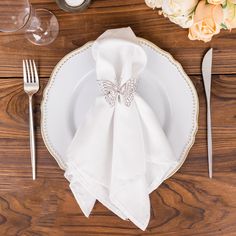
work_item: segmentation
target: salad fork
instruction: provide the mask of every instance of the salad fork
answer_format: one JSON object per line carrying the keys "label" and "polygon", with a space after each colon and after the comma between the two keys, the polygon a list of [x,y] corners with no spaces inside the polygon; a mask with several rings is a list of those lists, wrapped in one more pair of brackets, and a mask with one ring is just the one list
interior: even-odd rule
{"label": "salad fork", "polygon": [[34,60],[23,60],[23,75],[24,87],[24,91],[28,94],[29,100],[29,116],[30,136],[30,145],[31,159],[32,173],[32,177],[34,181],[36,178],[36,166],[35,147],[34,127],[32,103],[33,97],[33,95],[38,92],[39,88],[39,81],[38,74],[35,62]]}

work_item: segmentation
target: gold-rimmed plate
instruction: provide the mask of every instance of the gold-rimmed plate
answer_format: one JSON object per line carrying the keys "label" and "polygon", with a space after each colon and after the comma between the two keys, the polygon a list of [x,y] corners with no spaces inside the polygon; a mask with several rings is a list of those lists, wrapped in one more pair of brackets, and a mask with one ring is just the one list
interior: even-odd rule
{"label": "gold-rimmed plate", "polygon": [[[145,39],[139,38],[140,44],[146,52],[148,60],[147,65],[140,77],[138,85],[138,92],[151,107],[154,111],[160,122],[163,129],[167,136],[173,150],[177,163],[175,168],[169,173],[169,177],[173,174],[180,168],[187,156],[190,149],[194,142],[198,124],[198,117],[199,107],[197,93],[191,81],[184,71],[181,65],[169,54]],[[66,151],[77,129],[85,117],[89,109],[93,103],[99,92],[96,82],[95,65],[91,52],[92,41],[83,46],[73,51],[60,60],[54,69],[44,93],[41,109],[42,115],[41,128],[44,141],[49,151],[56,160],[61,168],[65,170],[66,164]]]}

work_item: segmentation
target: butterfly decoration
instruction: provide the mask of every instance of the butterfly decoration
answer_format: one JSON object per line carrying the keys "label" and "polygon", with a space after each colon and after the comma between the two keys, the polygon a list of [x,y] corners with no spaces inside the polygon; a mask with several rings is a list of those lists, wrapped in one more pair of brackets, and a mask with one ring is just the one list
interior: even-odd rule
{"label": "butterfly decoration", "polygon": [[123,100],[125,105],[128,107],[130,106],[134,98],[134,94],[136,91],[136,81],[133,79],[131,79],[129,80],[121,86],[119,84],[115,84],[112,82],[108,80],[98,80],[98,84],[100,88],[103,95],[104,95],[107,102],[107,103],[113,107],[118,99],[119,102],[121,102],[121,98]]}

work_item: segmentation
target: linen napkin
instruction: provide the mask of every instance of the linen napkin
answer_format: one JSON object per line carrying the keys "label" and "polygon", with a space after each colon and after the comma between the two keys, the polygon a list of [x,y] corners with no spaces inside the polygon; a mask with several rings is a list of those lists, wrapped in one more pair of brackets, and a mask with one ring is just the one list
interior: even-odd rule
{"label": "linen napkin", "polygon": [[170,145],[153,111],[137,93],[138,80],[147,63],[147,57],[130,27],[105,31],[92,45],[92,54],[96,64],[96,77],[94,81],[98,86],[101,92],[95,101],[82,124],[78,129],[68,150],[65,177],[69,180],[71,189],[84,214],[88,217],[97,199],[122,219],[129,219],[142,230],[146,229],[150,219],[150,203],[149,194],[161,184],[176,164]]}

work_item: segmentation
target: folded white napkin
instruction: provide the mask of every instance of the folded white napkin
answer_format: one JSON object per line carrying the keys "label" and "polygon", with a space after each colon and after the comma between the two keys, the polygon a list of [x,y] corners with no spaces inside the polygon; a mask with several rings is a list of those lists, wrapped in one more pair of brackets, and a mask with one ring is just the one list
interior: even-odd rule
{"label": "folded white napkin", "polygon": [[136,92],[139,76],[145,67],[147,59],[144,51],[137,41],[136,37],[130,28],[121,28],[123,29],[108,30],[95,41],[92,48],[92,52],[96,65],[97,78],[93,80],[100,87],[101,95],[97,97],[95,103],[91,108],[82,124],[78,129],[68,150],[66,171],[65,176],[70,182],[70,187],[85,216],[89,216],[96,199],[123,219],[128,219],[144,231],[147,226],[150,218],[150,205],[149,194],[161,184],[176,164],[170,145],[153,111]]}

